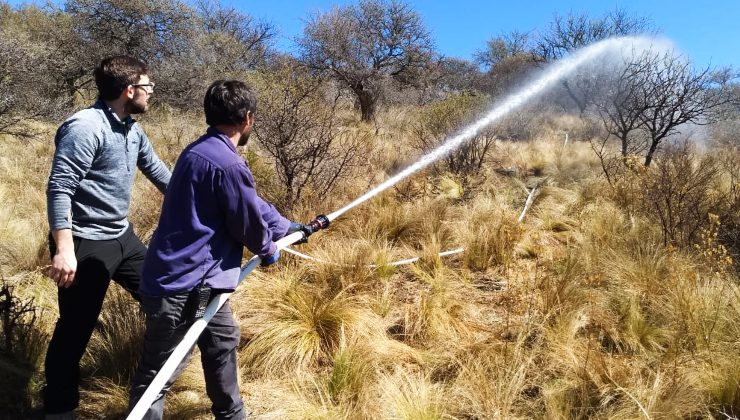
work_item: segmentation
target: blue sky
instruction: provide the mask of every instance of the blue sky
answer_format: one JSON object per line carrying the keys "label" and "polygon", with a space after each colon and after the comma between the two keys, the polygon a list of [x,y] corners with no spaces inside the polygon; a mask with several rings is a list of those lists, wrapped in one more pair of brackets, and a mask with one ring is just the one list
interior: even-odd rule
{"label": "blue sky", "polygon": [[[439,51],[444,55],[470,59],[475,50],[482,49],[489,38],[514,30],[525,31],[544,29],[556,14],[564,15],[570,12],[599,16],[616,7],[622,8],[632,15],[648,17],[661,30],[663,35],[672,40],[680,51],[688,56],[696,65],[731,66],[740,69],[740,0],[641,0],[572,0],[566,1],[488,0],[426,1],[408,1],[421,16],[434,38]],[[254,17],[274,23],[279,31],[277,48],[290,51],[295,37],[301,34],[305,19],[313,12],[327,11],[334,5],[348,4],[352,1],[332,0],[283,1],[277,0],[222,0],[222,3],[232,5]],[[10,0],[10,4],[19,4],[23,1]]]}
{"label": "blue sky", "polygon": [[[740,0],[700,1],[670,0],[580,0],[560,1],[494,0],[422,1],[408,1],[421,16],[434,38],[440,52],[444,55],[470,59],[475,50],[483,48],[486,41],[492,37],[515,30],[526,31],[544,29],[556,14],[563,15],[572,12],[600,16],[618,6],[632,15],[648,17],[661,30],[663,35],[672,40],[680,50],[700,66],[708,65],[740,67]],[[348,1],[311,0],[307,1],[224,1],[246,12],[275,24],[280,30],[279,48],[288,49],[292,46],[292,38],[301,34],[305,19],[313,12],[329,10],[334,5],[353,3]]]}

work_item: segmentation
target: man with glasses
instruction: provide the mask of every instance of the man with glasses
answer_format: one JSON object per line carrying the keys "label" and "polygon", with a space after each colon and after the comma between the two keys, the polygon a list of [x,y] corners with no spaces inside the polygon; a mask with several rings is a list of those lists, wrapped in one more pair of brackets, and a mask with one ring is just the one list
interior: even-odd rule
{"label": "man with glasses", "polygon": [[56,148],[47,187],[47,202],[52,263],[49,274],[58,287],[59,317],[47,352],[45,364],[46,386],[42,394],[48,419],[71,419],[79,401],[79,363],[96,324],[111,277],[138,300],[138,289],[146,248],[134,233],[127,219],[132,189],[137,167],[162,193],[166,190],[171,174],[155,153],[149,140],[132,115],[145,113],[155,84],[149,80],[147,64],[128,56],[113,56],[101,61],[93,73],[100,97],[94,105],[76,113],[59,127],[55,140]]}

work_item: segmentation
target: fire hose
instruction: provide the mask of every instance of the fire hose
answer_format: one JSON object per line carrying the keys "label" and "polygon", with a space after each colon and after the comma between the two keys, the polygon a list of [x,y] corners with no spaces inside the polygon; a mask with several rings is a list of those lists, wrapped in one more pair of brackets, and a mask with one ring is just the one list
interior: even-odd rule
{"label": "fire hose", "polygon": [[[370,268],[376,268],[379,266],[391,266],[393,267],[413,263],[421,259],[418,257],[411,257],[413,258],[404,259],[384,264],[371,264],[367,266]],[[326,264],[332,264],[337,265],[337,264],[307,255],[286,247],[284,250],[289,253],[304,259],[309,260],[315,261]],[[464,252],[464,248],[461,247],[450,250],[441,252],[436,255],[442,257],[456,254]]]}
{"label": "fire hose", "polygon": [[[380,184],[344,207],[326,216],[320,216],[310,223],[313,232],[326,228],[329,223],[350,209],[368,200],[408,176],[424,168],[450,152],[475,135],[479,130],[504,116],[543,92],[557,81],[584,63],[592,60],[607,51],[613,51],[636,46],[645,49],[645,38],[620,37],[604,40],[584,48],[571,56],[554,64],[537,79],[518,92],[507,97],[482,118],[476,121],[456,135],[452,137],[413,164]],[[231,293],[218,294],[207,306],[203,317],[195,321],[153,380],[126,419],[135,420],[141,419],[178,366],[180,362],[187,354],[214,315],[229,298]],[[279,250],[306,238],[306,233],[298,230],[275,242]],[[260,256],[253,256],[240,271],[239,283],[261,263]]]}

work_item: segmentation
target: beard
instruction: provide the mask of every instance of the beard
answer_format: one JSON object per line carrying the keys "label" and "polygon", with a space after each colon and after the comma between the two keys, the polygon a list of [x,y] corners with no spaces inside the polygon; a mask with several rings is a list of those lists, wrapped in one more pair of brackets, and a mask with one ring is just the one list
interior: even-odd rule
{"label": "beard", "polygon": [[248,142],[250,134],[249,133],[247,134],[242,134],[239,139],[237,145],[241,147],[242,146],[246,146]]}
{"label": "beard", "polygon": [[137,114],[142,114],[146,112],[148,108],[148,103],[146,99],[136,94],[132,100],[128,101],[125,105],[125,112],[132,115]]}

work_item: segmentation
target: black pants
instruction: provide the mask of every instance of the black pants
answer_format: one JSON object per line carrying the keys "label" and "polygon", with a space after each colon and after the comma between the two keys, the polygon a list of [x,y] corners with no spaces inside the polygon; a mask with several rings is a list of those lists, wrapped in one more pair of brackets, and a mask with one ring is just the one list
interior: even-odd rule
{"label": "black pants", "polygon": [[[97,322],[111,278],[134,296],[139,301],[138,289],[146,248],[130,227],[121,237],[111,240],[91,240],[74,237],[74,247],[78,265],[73,285],[68,288],[58,288],[59,317],[47,353],[45,363],[46,386],[43,392],[45,411],[49,414],[61,413],[73,410],[78,406],[79,400],[80,361]],[[52,257],[56,251],[54,240],[50,237],[50,250]]]}
{"label": "black pants", "polygon": [[[201,352],[201,358],[206,384],[206,391],[212,403],[211,411],[217,420],[233,420],[247,418],[239,389],[237,367],[237,348],[240,338],[240,330],[227,301],[215,314],[198,339],[197,344]],[[188,316],[189,309],[188,293],[162,297],[150,297],[143,295],[141,303],[147,317],[143,354],[134,376],[130,392],[130,408],[133,408],[193,323],[193,319]],[[146,420],[162,420],[165,394],[186,366],[193,348],[185,357],[143,417]]]}

